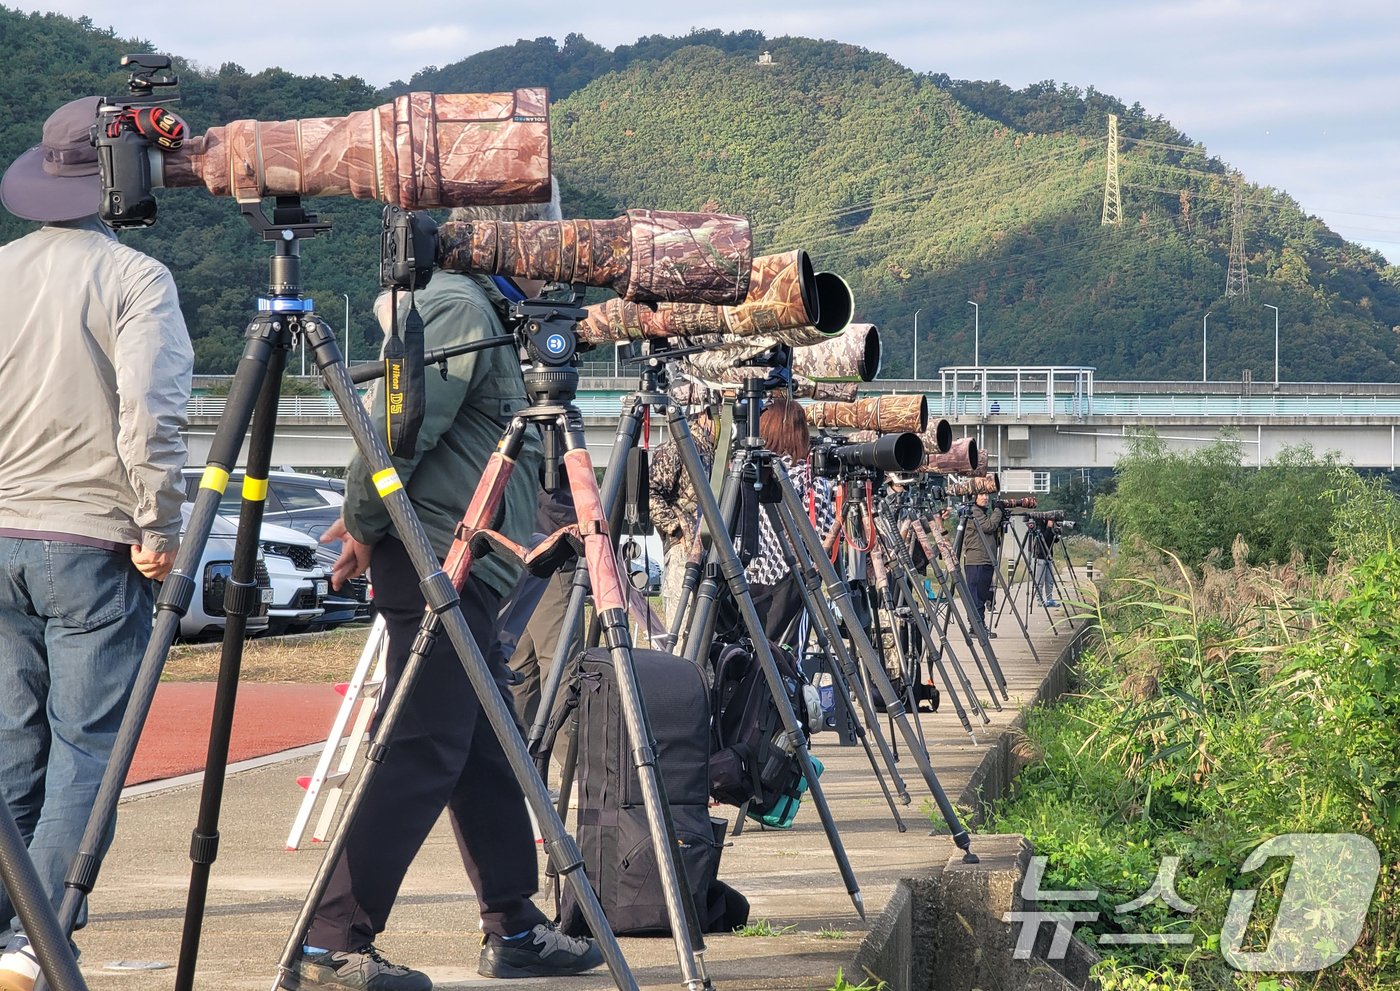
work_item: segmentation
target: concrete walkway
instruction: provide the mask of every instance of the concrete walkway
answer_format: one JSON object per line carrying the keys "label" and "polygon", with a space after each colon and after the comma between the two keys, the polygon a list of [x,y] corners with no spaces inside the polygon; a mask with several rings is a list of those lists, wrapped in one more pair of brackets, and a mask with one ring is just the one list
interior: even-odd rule
{"label": "concrete walkway", "polygon": [[[851,907],[815,810],[807,802],[791,831],[746,830],[724,853],[721,875],[751,899],[751,920],[767,920],[784,932],[770,937],[728,935],[708,937],[706,958],[710,976],[719,989],[827,989],[841,967],[854,984],[864,979],[849,968],[866,929]],[[302,795],[295,778],[311,771],[315,758],[303,752],[299,757],[234,774],[225,787],[221,850],[212,875],[196,985],[202,991],[270,989],[283,944],[321,854],[317,846],[286,853],[282,845]],[[117,835],[91,902],[91,924],[78,935],[85,979],[98,991],[138,987],[158,991],[173,986],[189,872],[188,844],[199,801],[199,787],[187,784],[131,796],[122,802]],[[817,734],[812,750],[827,767],[822,781],[873,922],[902,879],[938,872],[956,850],[946,835],[929,835],[929,792],[907,753],[899,765],[914,802],[901,810],[908,828],[898,833],[861,748],[836,746],[831,734]],[[492,984],[476,975],[478,913],[445,821],[432,834],[407,878],[380,947],[390,959],[425,970],[438,986],[469,987]],[[920,716],[936,770],[947,794],[963,806],[975,805],[981,786],[999,789],[1007,743],[1002,738],[1023,709],[1062,681],[1050,678],[1057,658],[1073,639],[1073,630],[1052,631],[1043,612],[1031,624],[1041,663],[1036,664],[1008,612],[995,644],[1011,697],[972,743],[945,700],[940,713]],[[648,988],[674,988],[682,983],[670,939],[622,939],[623,950],[640,984]],[[613,985],[604,969],[582,978],[549,982],[555,988],[605,988]],[[162,963],[169,969],[131,969],[131,965]]]}

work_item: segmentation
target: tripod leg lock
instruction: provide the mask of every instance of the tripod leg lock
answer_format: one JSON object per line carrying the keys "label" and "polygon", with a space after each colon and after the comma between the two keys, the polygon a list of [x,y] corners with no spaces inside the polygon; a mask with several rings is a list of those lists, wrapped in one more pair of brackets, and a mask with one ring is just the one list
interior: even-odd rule
{"label": "tripod leg lock", "polygon": [[241,582],[231,579],[226,583],[224,609],[227,616],[250,616],[254,610],[258,595],[256,582]]}
{"label": "tripod leg lock", "polygon": [[207,834],[202,834],[197,829],[192,832],[190,851],[190,858],[192,863],[206,865],[214,863],[217,857],[220,835],[217,831]]}
{"label": "tripod leg lock", "polygon": [[101,864],[100,858],[90,853],[83,853],[79,852],[75,857],[64,881],[65,887],[78,890],[85,894],[89,894],[94,889]]}
{"label": "tripod leg lock", "polygon": [[420,583],[420,588],[429,609],[435,614],[441,614],[457,606],[460,600],[456,589],[444,571],[440,569],[425,577]]}
{"label": "tripod leg lock", "polygon": [[164,581],[155,606],[156,610],[173,611],[182,618],[187,612],[195,591],[195,580],[189,576],[176,572],[171,572]]}
{"label": "tripod leg lock", "polygon": [[411,656],[414,655],[426,657],[431,654],[438,638],[439,625],[434,622],[432,630],[420,625],[411,648]]}
{"label": "tripod leg lock", "polygon": [[546,841],[545,846],[552,875],[565,876],[578,870],[585,865],[581,850],[572,836],[565,832],[556,839]]}
{"label": "tripod leg lock", "polygon": [[604,645],[610,650],[625,649],[630,650],[632,646],[626,611],[617,609],[609,609],[601,612],[598,617],[599,621],[602,627]]}

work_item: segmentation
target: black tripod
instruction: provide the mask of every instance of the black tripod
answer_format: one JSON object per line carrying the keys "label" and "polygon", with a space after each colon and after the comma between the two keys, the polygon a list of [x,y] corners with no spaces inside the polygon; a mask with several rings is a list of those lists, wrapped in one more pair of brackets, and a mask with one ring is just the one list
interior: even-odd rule
{"label": "black tripod", "polygon": [[[994,562],[992,572],[995,587],[1001,591],[1001,600],[997,607],[992,620],[993,627],[999,625],[1003,609],[1009,607],[1021,633],[1036,663],[1042,663],[1028,627],[1028,618],[1032,614],[1028,605],[1027,616],[1023,617],[1016,604],[1011,581],[1003,571],[1001,559],[1005,545],[1010,542],[1004,539],[996,541],[985,533],[977,525],[970,528],[975,532],[987,557]],[[1009,512],[1004,519],[1002,529],[1003,537],[1009,530]]]}
{"label": "black tripod", "polygon": [[[942,787],[913,726],[903,702],[891,684],[879,657],[859,621],[850,590],[842,580],[825,552],[821,540],[807,518],[792,482],[783,471],[773,471],[771,454],[764,457],[755,421],[751,429],[764,470],[764,483],[771,481],[779,487],[781,500],[778,504],[779,519],[790,544],[805,548],[806,558],[816,568],[828,599],[841,618],[865,673],[887,702],[887,714],[899,728],[909,750],[958,847],[963,850],[965,862],[976,862],[976,856],[970,851],[970,838]],[[759,379],[745,381],[745,392],[755,409],[762,396]]]}
{"label": "black tripod", "polygon": [[[1039,528],[1045,524],[1028,520],[1027,525],[1015,542],[1016,551],[1010,570],[1012,579],[1021,574],[1026,586],[1025,596],[1027,613],[1032,613],[1037,603],[1044,611],[1051,624],[1052,632],[1058,635],[1058,621],[1051,612],[1051,608],[1041,591],[1039,571],[1036,562],[1043,559],[1050,575],[1052,589],[1059,589],[1058,606],[1064,611],[1066,624],[1073,630],[1074,622],[1066,603],[1067,599],[1053,560],[1053,546],[1046,547]],[[1014,612],[1016,607],[1009,592],[1007,598]]]}
{"label": "black tripod", "polygon": [[[913,667],[916,674],[921,663],[938,670],[949,698],[965,729],[972,735],[972,726],[946,667],[951,666],[967,700],[967,706],[983,725],[990,722],[959,660],[951,640],[941,631],[936,610],[926,595],[906,538],[900,531],[897,509],[892,503],[894,494],[890,494],[879,504],[874,521],[883,551],[896,568],[893,579],[909,629],[909,641],[918,645],[919,654]],[[947,609],[955,610],[948,577],[939,564],[936,549],[929,547],[926,554]],[[985,681],[986,676],[974,652],[973,660]],[[957,616],[960,629],[967,630],[960,615],[949,613]]]}
{"label": "black tripod", "polygon": [[[858,913],[864,918],[864,908],[857,881],[838,835],[807,748],[806,739],[787,700],[787,694],[747,586],[738,555],[728,537],[730,530],[725,523],[737,509],[737,488],[727,510],[722,513],[711,490],[682,411],[661,388],[662,356],[654,355],[645,360],[643,390],[627,398],[601,491],[602,503],[613,513],[619,512],[623,470],[640,439],[644,414],[654,408],[668,409],[670,435],[700,499],[699,508],[717,548],[730,552],[717,567],[729,581],[745,624],[754,640],[754,651],[783,722],[786,737],[783,745],[796,751],[812,797],[820,815],[849,896]],[[536,724],[530,731],[530,746],[535,749],[537,760],[547,760],[540,748],[545,735],[545,714],[552,710],[563,680],[563,664],[556,663],[544,688]],[[577,570],[556,658],[567,656],[571,630],[581,614],[583,597],[590,584],[598,581],[590,570]],[[703,668],[708,668],[708,640],[699,634],[713,619],[713,613],[692,621],[684,655]]]}
{"label": "black tripod", "polygon": [[[218,821],[246,622],[255,603],[254,569],[281,381],[288,353],[299,338],[308,345],[373,476],[387,510],[418,574],[428,609],[445,628],[544,835],[555,869],[570,877],[618,987],[630,989],[638,987],[582,870],[580,851],[550,806],[548,792],[531,765],[507,705],[498,693],[484,659],[459,609],[457,589],[442,569],[394,469],[383,441],[359,400],[330,328],[314,314],[300,287],[300,241],[330,230],[293,197],[278,197],[270,223],[257,203],[243,204],[243,214],[264,239],[275,246],[270,265],[269,296],[247,329],[245,346],[174,567],[157,600],[155,624],[114,749],[77,854],[65,882],[67,889],[57,917],[63,932],[69,932],[99,873],[101,839],[108,829],[170,646],[196,589],[195,574],[220,501],[251,420],[252,428],[232,574],[225,598],[227,621],[199,814],[191,841],[192,869],[176,984],[177,991],[188,991],[193,984],[210,868],[218,854]],[[62,975],[62,962],[52,959],[40,958],[46,974]]]}

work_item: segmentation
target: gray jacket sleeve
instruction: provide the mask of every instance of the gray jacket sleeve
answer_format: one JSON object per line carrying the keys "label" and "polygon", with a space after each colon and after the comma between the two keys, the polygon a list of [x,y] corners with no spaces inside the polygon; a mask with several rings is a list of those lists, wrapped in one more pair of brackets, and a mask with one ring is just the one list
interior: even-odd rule
{"label": "gray jacket sleeve", "polygon": [[187,451],[181,432],[187,423],[186,407],[190,397],[193,362],[192,346],[178,303],[177,289],[167,268],[147,258],[144,263],[123,280],[124,292],[117,324],[115,362],[119,407],[118,450],[136,500],[130,512],[146,549],[160,552],[176,549],[185,490],[181,478]]}

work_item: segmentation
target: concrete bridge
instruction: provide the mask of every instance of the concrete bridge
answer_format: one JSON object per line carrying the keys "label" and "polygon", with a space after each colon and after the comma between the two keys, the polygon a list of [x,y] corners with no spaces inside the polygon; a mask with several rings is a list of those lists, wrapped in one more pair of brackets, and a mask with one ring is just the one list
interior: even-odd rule
{"label": "concrete bridge", "polygon": [[[928,396],[930,416],[949,419],[957,435],[974,434],[996,469],[1039,469],[1111,467],[1135,437],[1154,430],[1172,449],[1196,448],[1229,432],[1244,445],[1247,463],[1265,463],[1287,446],[1308,443],[1319,453],[1337,451],[1342,462],[1358,467],[1392,469],[1397,467],[1397,429],[1400,425],[1400,384],[1272,383],[1095,381],[1092,368],[1037,366],[982,367],[952,366],[941,369],[937,379],[877,381],[861,385],[861,395],[923,391]],[[354,447],[334,401],[327,396],[286,396],[281,404],[273,464],[301,467],[342,467]],[[599,468],[607,466],[622,400],[636,384],[627,378],[584,378],[577,402],[585,416],[589,450]],[[199,394],[191,401],[189,439],[191,464],[203,464],[213,432],[224,410],[222,397]],[[214,380],[202,377],[196,385],[208,387]],[[656,440],[664,436],[664,427],[656,426]]]}

